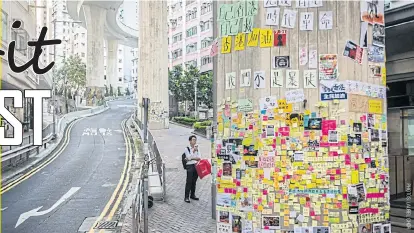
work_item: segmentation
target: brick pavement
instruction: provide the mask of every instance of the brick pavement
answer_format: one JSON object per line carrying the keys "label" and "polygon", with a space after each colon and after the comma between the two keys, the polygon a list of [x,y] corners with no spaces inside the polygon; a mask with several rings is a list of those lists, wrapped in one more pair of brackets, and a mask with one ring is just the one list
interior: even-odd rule
{"label": "brick pavement", "polygon": [[[192,129],[184,128],[170,123],[170,129],[160,130],[152,130],[151,132],[158,145],[160,153],[163,157],[166,164],[167,193],[166,202],[155,202],[153,207],[150,209],[149,222],[149,231],[156,233],[213,233],[216,231],[215,222],[211,216],[211,178],[210,176],[202,180],[198,179],[196,194],[200,199],[199,201],[193,201],[189,204],[184,202],[184,189],[186,177],[186,173],[181,164],[181,155],[188,144],[188,138],[191,134]],[[203,158],[209,158],[211,149],[210,141],[201,137],[197,137],[200,150]]]}

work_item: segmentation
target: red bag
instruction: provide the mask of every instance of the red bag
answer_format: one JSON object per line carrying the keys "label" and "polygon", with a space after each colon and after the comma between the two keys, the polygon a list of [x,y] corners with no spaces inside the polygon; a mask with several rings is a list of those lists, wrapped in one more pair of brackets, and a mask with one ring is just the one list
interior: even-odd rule
{"label": "red bag", "polygon": [[201,160],[197,163],[196,168],[198,175],[200,178],[201,179],[210,174],[211,174],[211,165],[208,160],[204,159],[202,160]]}

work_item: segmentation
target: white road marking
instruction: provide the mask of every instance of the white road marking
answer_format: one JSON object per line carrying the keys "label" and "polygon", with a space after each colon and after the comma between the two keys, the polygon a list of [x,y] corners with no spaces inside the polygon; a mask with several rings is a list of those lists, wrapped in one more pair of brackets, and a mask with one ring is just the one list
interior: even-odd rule
{"label": "white road marking", "polygon": [[7,207],[3,208],[0,210],[3,211],[9,208]]}
{"label": "white road marking", "polygon": [[81,187],[72,187],[69,191],[58,200],[53,206],[46,210],[38,212],[43,206],[42,206],[21,214],[16,224],[15,228],[16,228],[30,217],[41,216],[49,213],[56,208],[61,204],[67,200],[69,199],[69,197],[76,193],[80,188]]}

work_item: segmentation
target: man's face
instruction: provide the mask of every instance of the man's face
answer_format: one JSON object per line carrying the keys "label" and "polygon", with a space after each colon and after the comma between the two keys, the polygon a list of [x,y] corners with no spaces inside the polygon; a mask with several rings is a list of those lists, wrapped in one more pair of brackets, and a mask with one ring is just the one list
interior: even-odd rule
{"label": "man's face", "polygon": [[197,141],[197,140],[194,136],[190,141],[191,146],[192,145],[195,145]]}

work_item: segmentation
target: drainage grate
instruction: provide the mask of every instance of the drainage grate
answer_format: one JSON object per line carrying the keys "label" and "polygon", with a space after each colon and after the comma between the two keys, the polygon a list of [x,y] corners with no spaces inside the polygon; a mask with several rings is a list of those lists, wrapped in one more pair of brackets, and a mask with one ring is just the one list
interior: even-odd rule
{"label": "drainage grate", "polygon": [[94,229],[115,229],[117,227],[118,223],[118,221],[100,221],[102,222],[98,222],[96,226],[95,225]]}
{"label": "drainage grate", "polygon": [[166,172],[173,172],[178,171],[178,168],[165,168]]}

